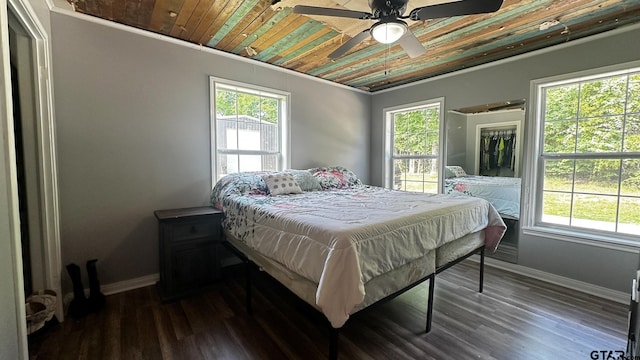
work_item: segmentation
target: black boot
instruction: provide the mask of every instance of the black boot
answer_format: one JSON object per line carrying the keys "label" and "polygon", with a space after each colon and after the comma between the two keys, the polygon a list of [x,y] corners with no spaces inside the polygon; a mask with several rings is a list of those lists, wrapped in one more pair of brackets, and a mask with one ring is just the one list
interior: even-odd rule
{"label": "black boot", "polygon": [[73,289],[74,297],[69,306],[68,313],[71,317],[78,318],[86,315],[88,311],[88,306],[87,299],[85,298],[83,286],[81,280],[81,275],[79,266],[73,263],[66,266],[68,272],[71,278],[73,285]]}
{"label": "black boot", "polygon": [[88,301],[89,306],[89,310],[93,312],[100,310],[104,306],[105,302],[105,296],[100,291],[100,286],[97,275],[96,265],[97,259],[87,261],[86,267],[89,279],[90,289],[90,293]]}

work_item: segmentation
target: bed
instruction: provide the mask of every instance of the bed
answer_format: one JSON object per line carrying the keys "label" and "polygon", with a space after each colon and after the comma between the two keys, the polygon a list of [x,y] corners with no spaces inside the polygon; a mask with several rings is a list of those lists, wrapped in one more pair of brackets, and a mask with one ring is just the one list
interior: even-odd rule
{"label": "bed", "polygon": [[[212,205],[224,211],[223,228],[229,247],[244,260],[256,264],[306,302],[324,314],[333,329],[341,328],[351,315],[373,304],[429,279],[429,304],[427,316],[427,332],[430,327],[434,275],[457,259],[480,250],[495,250],[506,228],[498,212],[485,199],[405,192],[364,185],[350,170],[340,167],[330,167],[280,172],[260,172],[231,174],[219,180],[211,194]],[[334,359],[337,354],[337,332],[332,332],[329,355]]]}
{"label": "bed", "polygon": [[515,220],[519,220],[520,208],[521,178],[467,175],[461,167],[457,166],[447,166],[445,173],[445,194],[455,194],[479,197],[489,201],[504,218]]}

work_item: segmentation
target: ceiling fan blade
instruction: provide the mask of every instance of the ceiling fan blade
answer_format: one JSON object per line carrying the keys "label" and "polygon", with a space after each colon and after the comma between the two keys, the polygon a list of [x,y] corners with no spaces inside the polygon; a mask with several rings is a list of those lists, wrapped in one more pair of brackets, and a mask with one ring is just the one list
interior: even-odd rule
{"label": "ceiling fan blade", "polygon": [[296,5],[293,9],[294,13],[298,14],[313,15],[317,15],[339,17],[361,19],[370,19],[374,16],[371,13],[351,10],[320,7],[301,5]]}
{"label": "ceiling fan blade", "polygon": [[426,53],[426,50],[422,44],[417,38],[411,31],[407,31],[405,35],[398,40],[398,44],[402,47],[409,57],[414,58]]}
{"label": "ceiling fan blade", "polygon": [[342,45],[333,52],[327,56],[332,59],[338,58],[357,45],[363,41],[368,37],[370,33],[370,29],[366,29],[349,40]]}
{"label": "ceiling fan blade", "polygon": [[423,20],[449,17],[474,14],[489,13],[497,11],[502,6],[503,0],[463,0],[455,2],[426,6],[412,10],[408,17],[412,20]]}

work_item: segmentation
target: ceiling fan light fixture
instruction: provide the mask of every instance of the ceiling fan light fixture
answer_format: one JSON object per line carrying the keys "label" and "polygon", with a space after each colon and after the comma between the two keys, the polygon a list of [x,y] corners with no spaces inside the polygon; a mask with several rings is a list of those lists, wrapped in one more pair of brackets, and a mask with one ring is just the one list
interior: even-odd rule
{"label": "ceiling fan light fixture", "polygon": [[374,25],[371,30],[371,33],[374,39],[379,42],[384,44],[388,44],[393,43],[398,40],[406,33],[408,28],[406,23],[400,20],[395,19],[388,21],[380,22]]}

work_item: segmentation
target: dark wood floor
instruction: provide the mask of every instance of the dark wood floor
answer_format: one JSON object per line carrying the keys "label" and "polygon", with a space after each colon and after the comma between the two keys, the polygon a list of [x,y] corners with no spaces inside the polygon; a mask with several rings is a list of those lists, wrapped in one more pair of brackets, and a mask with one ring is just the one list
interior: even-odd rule
{"label": "dark wood floor", "polygon": [[[427,284],[423,284],[395,299],[357,314],[350,319],[340,333],[339,349],[341,359],[589,359],[593,350],[624,350],[626,344],[627,306],[587,295],[518,275],[487,267],[484,294],[477,293],[477,263],[465,261],[437,276],[433,328],[429,334],[424,334]],[[30,338],[30,359],[327,359],[329,332],[324,318],[265,275],[255,275],[254,318],[247,316],[244,306],[243,276],[241,268],[229,274],[213,290],[173,303],[161,304],[153,286],[108,296],[105,310],[78,320],[70,319]]]}

